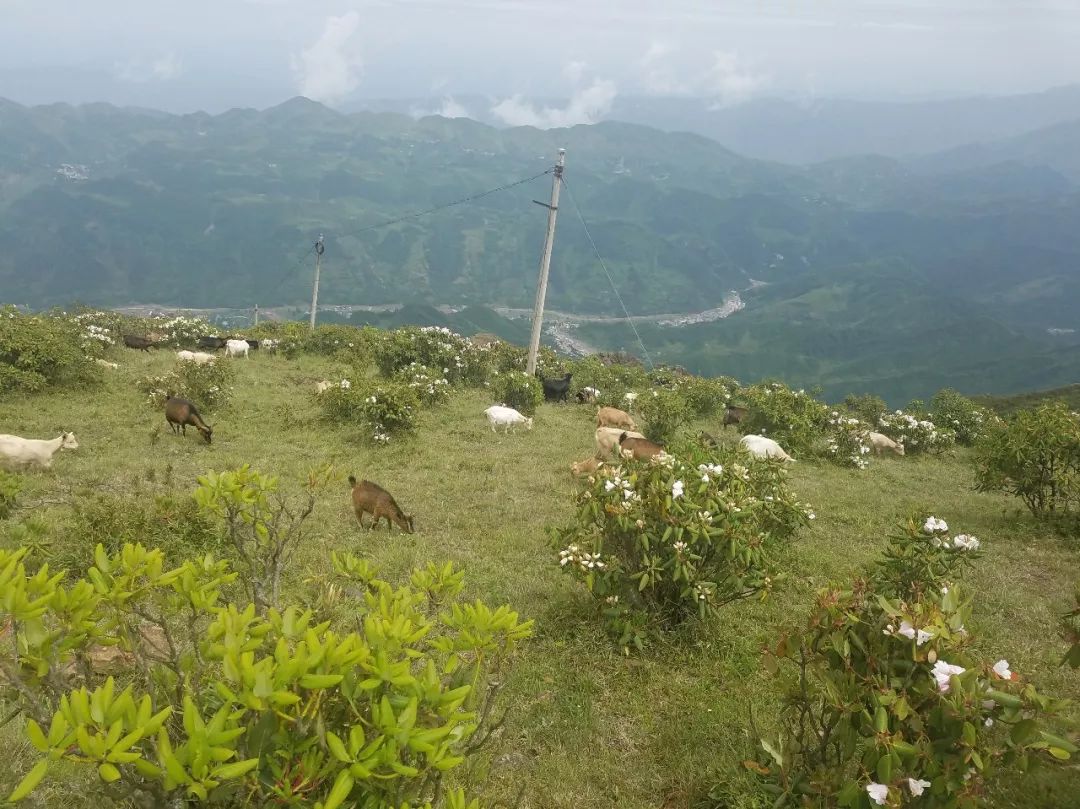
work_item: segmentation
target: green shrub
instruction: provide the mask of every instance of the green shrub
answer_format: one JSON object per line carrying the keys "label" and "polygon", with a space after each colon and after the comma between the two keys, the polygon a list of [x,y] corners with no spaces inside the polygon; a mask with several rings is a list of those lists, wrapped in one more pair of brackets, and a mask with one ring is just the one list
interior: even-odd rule
{"label": "green shrub", "polygon": [[763,777],[778,805],[870,807],[876,805],[925,807],[932,809],[987,806],[985,779],[997,770],[1023,770],[1036,760],[1066,759],[1078,748],[1046,730],[1045,719],[1065,707],[1065,702],[1045,697],[1011,671],[1007,660],[984,659],[967,627],[972,608],[956,581],[978,549],[978,541],[965,535],[949,536],[945,522],[928,517],[922,529],[914,522],[891,540],[883,560],[863,578],[821,591],[804,632],[783,636],[764,660],[774,674],[784,662],[792,673],[778,740],[762,739],[758,760],[746,765]]}
{"label": "green shrub", "polygon": [[490,385],[490,389],[493,400],[498,403],[515,409],[524,415],[529,416],[533,415],[543,400],[543,390],[540,381],[533,376],[523,371],[508,371],[494,376]]}
{"label": "green shrub", "polygon": [[[952,447],[955,443],[955,432],[940,426],[926,418],[897,410],[879,417],[876,430],[886,435],[904,446],[905,454],[940,453]],[[919,402],[912,402],[917,406]]]}
{"label": "green shrub", "polygon": [[729,377],[708,378],[695,376],[684,375],[675,377],[669,387],[681,395],[693,414],[698,418],[711,419],[721,417],[739,387],[737,381]]}
{"label": "green shrub", "polygon": [[18,497],[22,489],[22,477],[0,469],[0,520],[7,519],[13,511]]}
{"label": "green shrub", "polygon": [[653,387],[646,372],[640,366],[619,364],[605,365],[598,356],[592,355],[576,362],[568,369],[573,373],[572,390],[575,393],[586,387],[592,387],[600,392],[596,404],[603,406],[610,406],[626,410],[631,406],[625,395],[649,390]]}
{"label": "green shrub", "polygon": [[843,407],[852,416],[869,425],[877,425],[879,420],[888,410],[886,402],[878,396],[870,394],[857,395],[848,393],[843,402]]}
{"label": "green shrub", "polygon": [[827,406],[802,390],[795,391],[778,382],[764,382],[743,389],[739,394],[749,407],[749,411],[738,426],[742,433],[763,435],[777,441],[788,453],[796,456],[810,454],[813,450],[816,441],[825,429],[829,411]]}
{"label": "green shrub", "polygon": [[786,473],[779,464],[754,461],[745,466],[733,449],[710,453],[688,445],[649,463],[626,461],[619,467],[603,467],[577,499],[578,510],[574,524],[551,532],[562,569],[584,583],[600,605],[608,628],[624,648],[641,646],[649,634],[695,615],[704,616],[731,602],[767,591],[773,584],[772,562],[779,546],[813,515],[806,506],[798,502],[785,484]]}
{"label": "green shrub", "polygon": [[[5,714],[14,706],[26,715],[26,737],[41,756],[8,797],[15,802],[32,793],[50,771],[56,780],[50,802],[86,789],[80,780],[66,786],[59,780],[76,768],[93,768],[111,801],[150,806],[210,805],[222,807],[256,806],[480,809],[444,780],[445,774],[477,759],[477,748],[496,728],[491,707],[507,665],[532,628],[508,608],[460,601],[461,577],[453,571],[416,571],[422,586],[395,585],[380,579],[368,563],[350,556],[332,556],[343,619],[317,622],[312,612],[291,605],[259,615],[254,606],[227,602],[223,594],[238,577],[227,564],[208,556],[168,569],[161,552],[128,543],[111,557],[100,545],[85,579],[25,571],[25,550],[0,550],[0,625],[10,626],[19,662],[3,663]],[[120,682],[98,674],[103,649],[121,669]]]}
{"label": "green shrub", "polygon": [[363,425],[370,430],[373,442],[377,444],[387,444],[392,437],[413,433],[416,429],[420,405],[420,400],[416,389],[402,382],[370,380],[354,384],[344,378],[340,383],[316,395],[316,400],[323,412],[324,418],[334,423],[350,423]]}
{"label": "green shrub", "polygon": [[394,377],[413,364],[425,366],[439,373],[453,384],[462,383],[480,386],[490,375],[493,353],[499,350],[488,346],[475,346],[465,338],[443,327],[406,327],[391,331],[378,332],[373,342],[373,353],[376,366],[383,376],[389,378]]}
{"label": "green shrub", "polygon": [[101,354],[101,343],[93,338],[87,338],[78,324],[63,316],[25,315],[11,306],[0,308],[0,394],[18,390],[29,392],[36,392],[54,386],[75,384],[100,379],[100,370],[93,362],[93,353]]}
{"label": "green shrub", "polygon": [[869,427],[856,418],[845,416],[834,409],[827,420],[826,449],[827,457],[838,465],[861,469],[865,469],[869,464],[868,456],[871,450],[868,441]]}
{"label": "green shrub", "polygon": [[986,409],[952,389],[943,389],[934,395],[931,401],[931,412],[934,423],[948,428],[954,432],[957,443],[966,446],[972,446],[997,419]]}
{"label": "green shrub", "polygon": [[640,397],[637,402],[642,431],[650,440],[663,444],[670,443],[676,436],[677,431],[694,416],[691,406],[681,391],[654,388],[651,392],[647,392]]}
{"label": "green shrub", "polygon": [[450,399],[451,389],[449,380],[439,372],[426,366],[414,362],[397,372],[395,380],[415,390],[421,403],[425,405],[432,405],[446,402]]}
{"label": "green shrub", "polygon": [[179,360],[174,369],[166,375],[145,377],[140,384],[142,391],[147,394],[147,403],[153,407],[160,407],[170,395],[190,399],[200,410],[210,411],[226,407],[231,399],[236,374],[232,363],[220,359],[202,364],[189,360]]}
{"label": "green shrub", "polygon": [[988,433],[978,445],[976,461],[976,486],[981,491],[1002,491],[1020,498],[1034,515],[1043,517],[1076,513],[1080,506],[1080,421],[1062,402],[1016,412],[1005,424],[991,427]]}

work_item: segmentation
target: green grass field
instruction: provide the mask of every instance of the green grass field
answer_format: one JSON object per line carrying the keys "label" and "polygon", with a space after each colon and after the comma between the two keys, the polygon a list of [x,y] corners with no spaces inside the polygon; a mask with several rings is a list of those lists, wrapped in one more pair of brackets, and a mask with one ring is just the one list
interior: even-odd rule
{"label": "green grass field", "polygon": [[[573,512],[570,463],[593,452],[592,410],[578,405],[541,406],[532,432],[493,436],[481,412],[491,402],[478,392],[458,392],[448,405],[424,412],[418,437],[377,449],[367,446],[358,431],[320,422],[313,394],[315,380],[340,378],[343,369],[324,359],[259,356],[235,362],[239,370],[234,400],[227,410],[206,415],[215,428],[211,447],[190,430],[186,439],[171,436],[161,412],[148,407],[135,383],[146,374],[166,372],[173,360],[171,351],[147,355],[129,351],[112,357],[123,364],[100,387],[9,399],[0,404],[0,432],[51,438],[61,428],[76,432],[81,448],[59,454],[50,472],[28,474],[15,520],[38,516],[64,545],[78,547],[79,537],[69,535],[74,501],[101,491],[128,492],[150,481],[185,493],[194,489],[197,474],[246,464],[281,477],[286,488],[299,484],[309,468],[331,462],[340,482],[321,494],[307,546],[299,553],[286,590],[299,595],[306,579],[326,577],[330,550],[348,550],[373,560],[391,582],[403,579],[414,565],[450,559],[467,570],[467,594],[494,604],[507,602],[537,625],[505,684],[502,700],[510,713],[488,772],[475,774],[477,795],[498,806],[636,809],[694,807],[713,783],[728,782],[728,807],[756,807],[740,762],[752,754],[751,713],[759,729],[768,730],[780,705],[782,686],[760,666],[759,649],[785,627],[802,625],[817,587],[848,580],[880,550],[891,528],[914,512],[929,511],[983,540],[985,553],[966,583],[977,597],[973,629],[986,656],[1005,658],[1044,692],[1080,700],[1080,674],[1058,665],[1065,647],[1055,627],[1080,579],[1080,547],[1021,515],[1009,498],[973,492],[969,458],[964,450],[938,458],[881,458],[863,473],[805,461],[792,466],[791,486],[816,509],[817,520],[793,542],[782,564],[787,580],[768,601],[732,604],[715,621],[692,623],[640,655],[625,657],[603,634],[586,593],[559,570],[544,528],[565,523]],[[1021,780],[1006,772],[994,784],[993,806],[1044,809],[1080,806],[1080,768],[1047,768]],[[381,482],[416,519],[417,534],[360,531],[348,506],[347,474]],[[0,794],[6,794],[33,759],[13,722],[0,731],[7,754],[0,764]],[[101,806],[92,793],[53,783],[36,797],[40,805]],[[1069,732],[1075,736],[1080,709],[1073,708]]]}

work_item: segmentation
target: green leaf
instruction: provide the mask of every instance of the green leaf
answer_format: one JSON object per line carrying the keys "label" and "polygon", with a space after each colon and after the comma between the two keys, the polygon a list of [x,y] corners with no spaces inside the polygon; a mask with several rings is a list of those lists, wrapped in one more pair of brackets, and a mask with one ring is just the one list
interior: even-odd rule
{"label": "green leaf", "polygon": [[1071,754],[1066,750],[1052,746],[1048,748],[1048,752],[1054,757],[1060,760],[1065,760],[1069,759]]}
{"label": "green leaf", "polygon": [[1019,746],[1024,746],[1035,740],[1038,734],[1038,724],[1036,720],[1032,719],[1025,719],[1014,725],[1010,733],[1010,738],[1013,743]]}
{"label": "green leaf", "polygon": [[121,776],[119,769],[112,764],[106,762],[101,764],[98,769],[98,772],[101,779],[107,783],[112,783],[119,779]]}
{"label": "green leaf", "polygon": [[332,732],[327,732],[326,737],[327,745],[330,751],[340,762],[347,763],[351,763],[352,759],[345,747],[341,739]]}
{"label": "green leaf", "polygon": [[769,740],[762,738],[760,741],[762,748],[771,756],[778,766],[783,767],[783,755],[773,746]]}
{"label": "green leaf", "polygon": [[32,719],[27,721],[26,733],[32,745],[41,752],[47,752],[50,746],[40,726]]}
{"label": "green leaf", "polygon": [[213,778],[221,780],[229,780],[239,778],[247,774],[258,766],[260,759],[253,758],[217,767],[213,771]]}
{"label": "green leaf", "polygon": [[48,768],[48,759],[43,759],[38,762],[22,780],[16,787],[8,797],[8,801],[14,803],[26,798],[37,786],[45,775]]}
{"label": "green leaf", "polygon": [[348,770],[341,770],[338,774],[333,786],[323,806],[323,809],[337,809],[344,801],[348,796],[352,789],[354,784],[354,779]]}

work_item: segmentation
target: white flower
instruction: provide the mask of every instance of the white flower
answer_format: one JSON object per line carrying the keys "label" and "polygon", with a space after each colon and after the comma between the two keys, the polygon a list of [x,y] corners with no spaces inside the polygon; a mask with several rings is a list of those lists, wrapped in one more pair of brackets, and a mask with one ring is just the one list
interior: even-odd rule
{"label": "white flower", "polygon": [[607,480],[604,487],[607,492],[612,491],[615,487],[615,483],[611,480]]}
{"label": "white flower", "polygon": [[683,495],[684,485],[682,480],[676,480],[672,485],[672,495],[673,499],[677,499]]}
{"label": "white flower", "polygon": [[930,640],[934,637],[933,633],[920,629],[919,629],[917,633],[916,642],[917,646],[921,646]]}
{"label": "white flower", "polygon": [[931,516],[926,519],[923,528],[925,534],[943,533],[948,531],[948,526],[945,521],[932,516]]}
{"label": "white flower", "polygon": [[885,805],[888,798],[888,786],[878,783],[872,782],[864,787],[871,800],[878,805]]}
{"label": "white flower", "polygon": [[909,789],[913,797],[918,797],[922,795],[923,791],[931,786],[931,782],[925,780],[908,778],[907,783]]}
{"label": "white flower", "polygon": [[958,676],[962,674],[967,670],[962,667],[949,664],[942,660],[938,660],[934,665],[932,673],[937,683],[940,693],[947,693],[950,689],[950,678],[953,676]]}
{"label": "white flower", "polygon": [[348,379],[342,379],[340,383],[341,390],[346,390],[350,389],[351,385]]}
{"label": "white flower", "polygon": [[673,547],[679,554],[687,548],[687,543],[683,541],[677,541],[673,543]]}
{"label": "white flower", "polygon": [[988,728],[991,727],[994,723],[994,721],[992,717],[987,717],[985,721],[984,722],[984,726]]}
{"label": "white flower", "polygon": [[979,540],[975,536],[971,536],[964,534],[957,534],[953,539],[953,548],[960,550],[978,550],[981,544]]}
{"label": "white flower", "polygon": [[900,627],[897,631],[897,634],[901,635],[910,639],[915,639],[916,635],[914,627],[906,620],[901,622]]}
{"label": "white flower", "polygon": [[996,675],[1002,679],[1010,680],[1014,677],[1010,669],[1008,661],[1004,659],[1002,659],[994,663],[993,670]]}

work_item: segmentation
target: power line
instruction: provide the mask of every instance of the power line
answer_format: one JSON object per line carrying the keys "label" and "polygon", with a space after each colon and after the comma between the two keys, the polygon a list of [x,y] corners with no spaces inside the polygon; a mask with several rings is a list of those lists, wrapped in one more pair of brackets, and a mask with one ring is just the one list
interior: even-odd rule
{"label": "power line", "polygon": [[566,187],[567,193],[581,222],[586,236],[601,266],[618,301],[626,319],[632,329],[645,358],[649,365],[650,369],[654,368],[652,360],[632,319],[627,310],[622,298],[602,257],[591,234],[579,207],[570,185],[564,176],[563,182]]}
{"label": "power line", "polygon": [[441,210],[475,201],[484,197],[530,182],[553,172],[554,169],[550,168],[541,173],[519,180],[427,209],[407,214],[353,231],[353,233],[362,233],[400,223],[406,221],[419,218]]}

